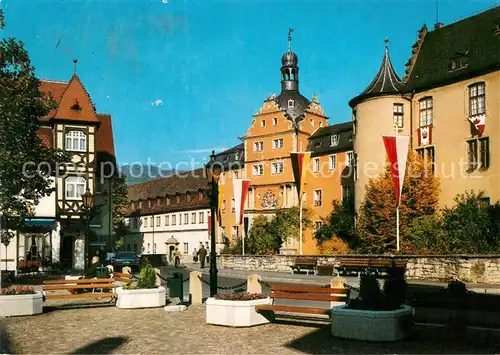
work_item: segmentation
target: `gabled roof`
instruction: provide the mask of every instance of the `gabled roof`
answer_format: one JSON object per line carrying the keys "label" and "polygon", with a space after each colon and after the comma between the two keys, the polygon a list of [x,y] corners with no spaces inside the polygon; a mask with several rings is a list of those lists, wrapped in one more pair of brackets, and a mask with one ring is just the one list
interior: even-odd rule
{"label": "gabled roof", "polygon": [[[313,135],[308,138],[309,142],[307,147],[307,151],[311,151],[311,155],[314,156],[339,152],[349,151],[353,149],[353,122],[348,122],[332,125],[318,129]],[[336,136],[336,144],[332,145],[332,136]]]}
{"label": "gabled roof", "polygon": [[379,70],[375,77],[365,90],[359,95],[351,100],[350,99],[349,105],[353,107],[366,98],[400,93],[404,91],[404,85],[394,69],[390,57],[386,39],[386,42],[384,56]]}
{"label": "gabled roof", "polygon": [[215,155],[215,161],[221,163],[224,170],[229,170],[229,168],[238,169],[243,167],[245,159],[244,144],[242,143],[238,145],[224,151]]}
{"label": "gabled roof", "polygon": [[[116,159],[114,145],[114,141],[111,115],[107,114],[97,114],[100,124],[96,133],[96,141],[97,171],[98,175],[104,174],[109,177],[112,174],[117,173],[116,168]],[[102,163],[112,163],[110,164],[104,164]],[[100,170],[104,167],[104,171]],[[114,172],[110,170],[114,168]]]}
{"label": "gabled roof", "polygon": [[424,38],[407,82],[409,90],[422,90],[437,86],[444,85],[488,72],[500,69],[500,6],[498,6],[466,19],[427,32]]}

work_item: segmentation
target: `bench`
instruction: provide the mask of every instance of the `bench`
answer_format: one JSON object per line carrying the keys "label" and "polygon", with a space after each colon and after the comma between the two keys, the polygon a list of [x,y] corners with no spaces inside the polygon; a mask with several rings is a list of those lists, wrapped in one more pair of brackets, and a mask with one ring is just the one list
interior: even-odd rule
{"label": "bench", "polygon": [[394,266],[398,268],[406,268],[407,260],[401,259],[370,258],[345,258],[340,261],[339,269],[345,272],[350,271],[357,271],[359,276],[361,270],[369,268],[375,269],[377,273],[380,271],[387,271]]}
{"label": "bench", "polygon": [[129,284],[132,282],[132,274],[116,272],[112,272],[111,274],[113,279],[116,281],[121,282],[128,285]]}
{"label": "bench", "polygon": [[[110,297],[114,298],[116,294],[114,291],[116,287],[115,278],[103,278],[99,279],[96,278],[92,279],[62,280],[45,280],[41,283],[43,284],[42,289],[45,299],[66,299],[89,298],[101,298]],[[67,290],[68,294],[51,294],[46,291],[60,291],[62,290]],[[102,292],[95,292],[96,289],[100,289]],[[107,289],[107,293],[103,291]],[[89,292],[85,291],[92,290]]]}
{"label": "bench", "polygon": [[292,274],[296,272],[296,271],[299,272],[303,270],[301,269],[305,269],[307,270],[307,274],[309,274],[309,271],[313,270],[313,273],[316,273],[316,269],[317,261],[315,258],[297,257],[295,260],[294,265],[290,266],[292,269]]}
{"label": "bench", "polygon": [[[274,319],[276,312],[288,314],[297,314],[330,315],[332,306],[331,302],[346,302],[348,289],[342,288],[334,288],[282,285],[272,285],[270,297],[273,301],[273,305],[259,305],[255,306],[255,310],[264,314],[267,313],[270,319]],[[319,301],[330,302],[329,306],[324,308],[300,306],[278,305],[274,304],[275,299],[281,299],[307,301]]]}

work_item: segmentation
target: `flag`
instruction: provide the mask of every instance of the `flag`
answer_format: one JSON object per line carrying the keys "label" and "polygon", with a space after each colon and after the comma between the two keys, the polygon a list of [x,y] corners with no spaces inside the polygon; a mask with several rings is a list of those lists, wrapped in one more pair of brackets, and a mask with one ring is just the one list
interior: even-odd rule
{"label": "flag", "polygon": [[244,209],[244,205],[248,191],[250,183],[250,179],[235,179],[233,182],[233,194],[235,202],[235,224],[239,225],[242,224],[242,221]]}
{"label": "flag", "polygon": [[430,126],[420,127],[418,130],[418,145],[420,146],[427,145],[431,145],[432,143],[432,125],[428,125]]}
{"label": "flag", "polygon": [[310,159],[310,152],[291,152],[291,160],[294,177],[299,199],[300,200],[302,191],[303,192],[307,170]]}
{"label": "flag", "polygon": [[224,192],[223,185],[218,185],[218,196],[216,212],[216,217],[220,225],[221,219],[221,211],[223,204],[224,196]]}
{"label": "flag", "polygon": [[477,116],[469,117],[469,120],[475,128],[478,133],[478,136],[481,137],[484,132],[485,126],[485,115],[484,114]]}
{"label": "flag", "polygon": [[396,199],[396,205],[399,206],[402,189],[406,170],[406,166],[410,136],[394,135],[384,135],[383,139],[388,159],[391,165],[391,170],[394,184]]}

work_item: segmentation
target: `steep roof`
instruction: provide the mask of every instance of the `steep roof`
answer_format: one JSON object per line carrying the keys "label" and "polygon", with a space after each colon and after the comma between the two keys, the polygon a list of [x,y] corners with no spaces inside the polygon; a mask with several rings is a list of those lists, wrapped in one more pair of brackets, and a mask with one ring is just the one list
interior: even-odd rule
{"label": "steep roof", "polygon": [[[332,125],[318,129],[315,133],[308,138],[309,142],[306,150],[313,152],[310,155],[315,156],[339,152],[348,151],[353,149],[353,122],[348,122]],[[332,144],[332,136],[336,136],[337,136],[335,140],[337,144]]]}
{"label": "steep roof", "polygon": [[[61,99],[68,86],[68,82],[62,81],[40,80],[39,88],[40,92],[41,92],[47,95],[50,93],[58,106]],[[51,110],[47,116],[42,120],[47,120],[55,115],[57,111],[57,107],[56,109]]]}
{"label": "steep roof", "polygon": [[[309,100],[297,91],[287,90],[289,91],[282,91],[275,99],[276,103],[287,119],[294,121],[302,117],[307,109],[311,103]],[[293,100],[293,106],[289,106],[289,100]]]}
{"label": "steep roof", "polygon": [[245,159],[244,144],[242,143],[231,148],[219,153],[215,155],[215,161],[221,163],[224,170],[235,169],[243,168]]}
{"label": "steep roof", "polygon": [[407,82],[408,89],[413,90],[425,89],[446,84],[484,73],[500,69],[500,5],[491,9],[476,15],[426,33]]}
{"label": "steep roof", "polygon": [[[99,175],[104,174],[108,176],[113,173],[117,173],[116,169],[116,159],[114,145],[114,141],[111,115],[107,114],[98,114],[97,117],[100,122],[100,124],[96,133],[96,139],[97,169],[97,174]],[[102,163],[112,163],[110,164],[104,164]],[[104,167],[104,171],[100,170]],[[114,168],[114,171],[109,170]]]}
{"label": "steep roof", "polygon": [[352,107],[356,106],[357,104],[367,98],[372,97],[395,94],[401,93],[404,89],[404,85],[394,69],[391,61],[387,44],[388,40],[386,42],[384,56],[379,70],[375,77],[365,90],[361,94],[350,100],[349,105]]}

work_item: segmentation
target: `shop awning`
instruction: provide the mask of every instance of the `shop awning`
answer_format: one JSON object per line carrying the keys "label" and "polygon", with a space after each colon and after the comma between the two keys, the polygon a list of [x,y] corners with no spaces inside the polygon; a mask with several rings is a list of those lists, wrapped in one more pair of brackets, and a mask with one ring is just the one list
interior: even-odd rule
{"label": "shop awning", "polygon": [[47,219],[37,218],[34,218],[30,219],[25,219],[24,222],[24,226],[29,227],[52,227],[55,221],[55,219]]}

